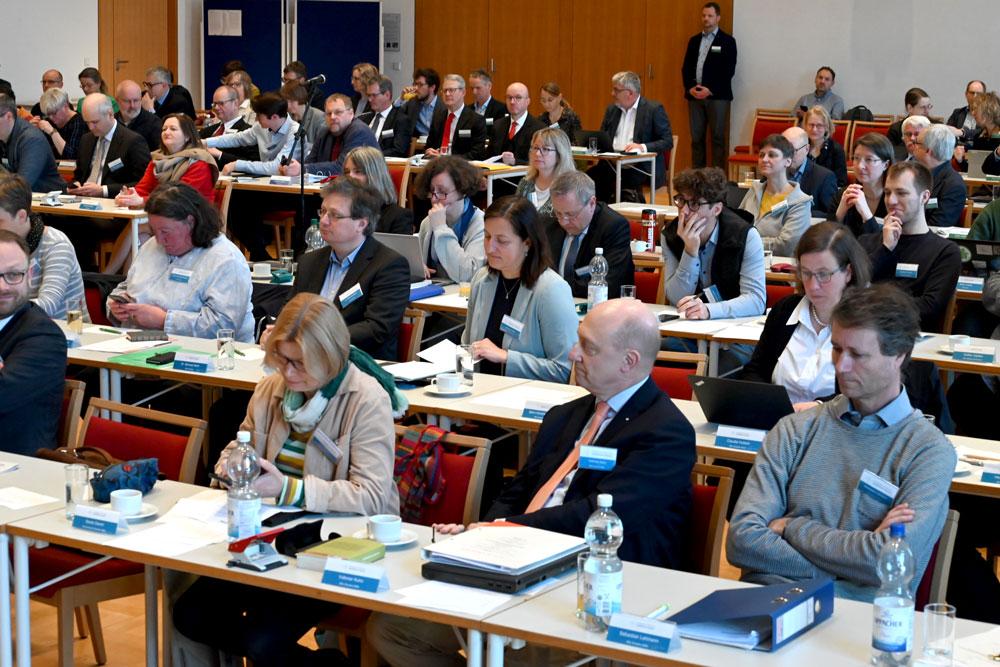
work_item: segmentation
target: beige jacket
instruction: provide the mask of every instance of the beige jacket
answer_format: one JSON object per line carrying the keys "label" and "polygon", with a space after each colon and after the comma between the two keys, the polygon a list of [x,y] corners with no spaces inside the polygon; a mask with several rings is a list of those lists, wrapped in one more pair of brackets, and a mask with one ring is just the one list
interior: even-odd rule
{"label": "beige jacket", "polygon": [[[335,465],[317,443],[315,434],[306,447],[303,475],[305,482],[305,510],[322,512],[344,512],[368,515],[383,513],[399,514],[398,491],[393,479],[395,433],[389,396],[373,378],[351,365],[338,391],[332,398],[316,429],[326,435],[343,454]],[[248,413],[240,429],[253,433],[252,443],[258,453],[273,463],[291,431],[284,418],[281,407],[285,386],[282,376],[277,372],[258,383],[249,404]],[[215,468],[217,474],[224,475],[226,458],[236,444],[234,439],[223,451]]]}

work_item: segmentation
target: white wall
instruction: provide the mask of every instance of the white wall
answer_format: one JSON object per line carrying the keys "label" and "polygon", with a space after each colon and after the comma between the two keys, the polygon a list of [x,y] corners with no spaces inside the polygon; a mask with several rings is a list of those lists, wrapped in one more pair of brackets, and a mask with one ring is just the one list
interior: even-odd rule
{"label": "white wall", "polygon": [[385,52],[383,56],[382,72],[393,81],[394,91],[397,96],[402,88],[411,83],[414,66],[414,25],[415,17],[414,0],[382,0],[382,13],[401,13],[401,43],[399,52]]}
{"label": "white wall", "polygon": [[41,95],[41,74],[47,69],[57,69],[63,73],[65,90],[72,99],[82,96],[76,75],[85,67],[98,65],[98,21],[97,0],[33,0],[25,3],[12,3],[3,10],[3,34],[0,52],[0,77],[9,80],[20,104],[33,104]]}
{"label": "white wall", "polygon": [[834,90],[844,98],[847,108],[862,103],[876,113],[902,113],[905,90],[917,85],[929,93],[934,105],[933,114],[947,117],[953,108],[965,105],[963,90],[969,79],[984,79],[991,90],[1000,88],[1000,74],[995,67],[1000,60],[1000,42],[997,38],[996,0],[964,0],[960,3],[937,0],[813,0],[807,2],[780,0],[735,0],[733,33],[738,43],[738,57],[731,122],[731,144],[745,144],[749,140],[754,110],[758,107],[791,107],[802,94],[812,91],[815,72],[820,65],[829,65],[838,73]]}

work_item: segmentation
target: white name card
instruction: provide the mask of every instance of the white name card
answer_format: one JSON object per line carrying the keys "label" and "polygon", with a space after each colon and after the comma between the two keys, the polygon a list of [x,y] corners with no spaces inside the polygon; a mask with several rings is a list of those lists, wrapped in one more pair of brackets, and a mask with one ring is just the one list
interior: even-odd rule
{"label": "white name card", "polygon": [[206,354],[178,351],[175,355],[173,366],[173,370],[181,370],[200,373],[207,373],[215,370],[214,357]]}
{"label": "white name card", "polygon": [[763,430],[720,425],[717,431],[714,445],[728,448],[755,452],[759,450],[767,431]]}
{"label": "white name card", "polygon": [[323,572],[322,583],[340,587],[374,593],[388,590],[389,586],[388,579],[383,567],[378,565],[345,560],[328,556]]}
{"label": "white name card", "polygon": [[965,361],[983,363],[994,363],[996,351],[994,347],[987,345],[983,346],[977,345],[964,345],[960,344],[954,346],[954,350],[953,359],[960,361]]}
{"label": "white name card", "polygon": [[982,483],[1000,484],[1000,462],[984,462],[984,469],[982,473],[981,479]]}
{"label": "white name card", "polygon": [[668,621],[660,621],[648,618],[622,613],[616,613],[611,616],[607,637],[607,641],[664,653],[680,646],[680,638],[676,631],[676,624]]}
{"label": "white name card", "polygon": [[120,513],[116,511],[80,504],[75,504],[72,527],[111,535],[115,535],[122,523]]}
{"label": "white name card", "polygon": [[982,293],[984,288],[984,278],[968,276],[960,276],[956,287],[960,290],[970,291],[980,293]]}

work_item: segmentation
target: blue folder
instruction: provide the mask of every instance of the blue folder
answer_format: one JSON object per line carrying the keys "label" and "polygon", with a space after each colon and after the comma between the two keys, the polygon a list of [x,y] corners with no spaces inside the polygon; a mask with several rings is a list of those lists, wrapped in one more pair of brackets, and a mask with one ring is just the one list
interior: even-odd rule
{"label": "blue folder", "polygon": [[445,292],[444,287],[438,284],[429,284],[416,288],[411,287],[410,294],[410,301],[414,301],[439,295]]}

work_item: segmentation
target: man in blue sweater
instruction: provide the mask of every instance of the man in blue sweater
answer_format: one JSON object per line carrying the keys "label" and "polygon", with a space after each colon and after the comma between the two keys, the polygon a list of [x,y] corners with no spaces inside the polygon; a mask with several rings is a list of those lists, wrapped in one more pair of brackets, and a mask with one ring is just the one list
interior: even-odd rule
{"label": "man in blue sweater", "polygon": [[46,192],[55,190],[64,191],[66,183],[59,175],[49,144],[42,132],[18,116],[15,98],[0,93],[0,163],[2,169],[23,176],[34,192]]}

